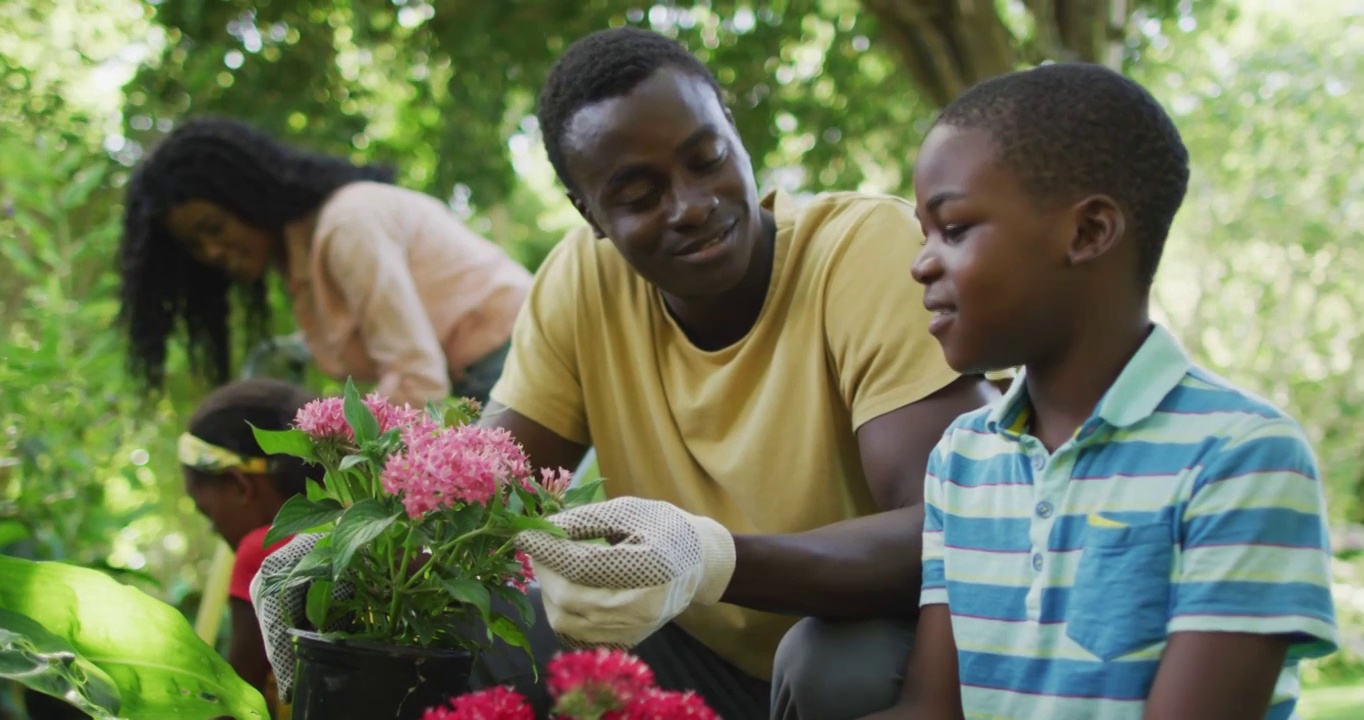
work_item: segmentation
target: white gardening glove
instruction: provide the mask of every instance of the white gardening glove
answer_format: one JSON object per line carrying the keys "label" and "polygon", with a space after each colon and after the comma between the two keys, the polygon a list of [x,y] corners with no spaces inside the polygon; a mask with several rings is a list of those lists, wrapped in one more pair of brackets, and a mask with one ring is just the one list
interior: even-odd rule
{"label": "white gardening glove", "polygon": [[[319,534],[300,534],[267,556],[249,588],[251,600],[261,631],[267,656],[274,673],[281,703],[289,703],[292,698],[296,660],[295,646],[289,630],[305,624],[305,604],[310,583],[290,587],[277,594],[263,593],[263,584],[268,578],[288,575],[325,535]],[[353,594],[353,587],[344,581],[333,587],[333,598],[342,599]]]}
{"label": "white gardening glove", "polygon": [[[627,648],[638,644],[694,603],[717,604],[729,584],[735,568],[734,540],[731,533],[713,519],[692,515],[666,502],[623,497],[562,512],[547,519],[567,532],[568,538],[557,538],[542,531],[524,531],[516,537],[517,547],[531,556],[534,573],[540,585],[547,620],[563,642],[572,647],[609,646]],[[605,538],[610,544],[583,542]]]}

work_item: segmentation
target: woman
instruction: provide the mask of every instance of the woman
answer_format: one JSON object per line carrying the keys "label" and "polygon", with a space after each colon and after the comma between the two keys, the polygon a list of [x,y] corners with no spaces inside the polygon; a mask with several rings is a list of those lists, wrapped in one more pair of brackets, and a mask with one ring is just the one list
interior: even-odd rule
{"label": "woman", "polygon": [[377,391],[395,402],[418,405],[453,394],[483,400],[500,374],[515,317],[530,286],[530,274],[497,246],[466,228],[445,205],[430,196],[391,185],[391,171],[290,148],[244,123],[204,117],[180,124],[135,170],[128,184],[120,260],[123,279],[121,319],[130,336],[132,369],[153,388],[163,382],[168,338],[182,322],[192,365],[219,385],[230,377],[229,290],[236,288],[245,304],[246,328],[258,340],[266,334],[268,313],[265,277],[272,269],[282,274],[301,333],[318,367],[332,377],[378,382]]}

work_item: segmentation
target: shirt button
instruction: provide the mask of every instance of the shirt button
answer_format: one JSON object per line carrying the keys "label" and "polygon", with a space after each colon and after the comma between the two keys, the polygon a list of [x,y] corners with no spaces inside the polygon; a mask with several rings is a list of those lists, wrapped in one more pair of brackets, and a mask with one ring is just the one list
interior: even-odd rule
{"label": "shirt button", "polygon": [[1034,553],[1032,560],[1032,564],[1033,568],[1037,571],[1041,571],[1043,566],[1043,558],[1041,553]]}
{"label": "shirt button", "polygon": [[1044,519],[1048,518],[1052,515],[1053,507],[1049,502],[1044,501],[1038,503],[1035,508],[1037,516]]}
{"label": "shirt button", "polygon": [[1045,456],[1039,454],[1033,457],[1033,466],[1036,471],[1042,471],[1046,467],[1047,459]]}

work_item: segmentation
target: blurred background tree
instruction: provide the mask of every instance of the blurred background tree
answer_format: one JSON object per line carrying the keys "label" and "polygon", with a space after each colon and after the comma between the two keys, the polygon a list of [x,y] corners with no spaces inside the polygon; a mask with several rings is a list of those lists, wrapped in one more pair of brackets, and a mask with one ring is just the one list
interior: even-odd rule
{"label": "blurred background tree", "polygon": [[1356,368],[1364,346],[1364,237],[1364,136],[1358,131],[1364,73],[1364,5],[1357,0],[1273,0],[1049,2],[1045,0],[805,0],[630,3],[624,0],[257,0],[0,0],[0,552],[104,566],[191,611],[216,541],[183,494],[172,445],[187,412],[206,389],[180,378],[150,403],[139,402],[123,369],[113,264],[126,170],[180,118],[201,112],[241,117],[302,146],[397,164],[403,184],[435,194],[533,269],[578,217],[565,201],[544,158],[533,113],[536,92],[557,55],[575,38],[602,27],[636,24],[676,35],[707,61],[724,85],[763,185],[805,193],[834,188],[907,194],[916,148],[935,108],[977,79],[1046,60],[1089,60],[1121,68],[1146,83],[1174,114],[1193,155],[1194,177],[1155,289],[1160,315],[1202,362],[1294,412],[1317,443],[1336,525],[1338,600],[1352,650],[1312,669],[1314,683],[1359,678],[1364,628],[1364,576],[1357,559],[1364,542],[1364,380]]}

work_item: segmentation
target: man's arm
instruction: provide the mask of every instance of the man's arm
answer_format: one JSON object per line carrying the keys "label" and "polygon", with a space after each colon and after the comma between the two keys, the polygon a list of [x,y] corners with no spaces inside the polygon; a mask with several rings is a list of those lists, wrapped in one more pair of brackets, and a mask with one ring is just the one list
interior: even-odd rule
{"label": "man's arm", "polygon": [[1181,632],[1172,635],[1164,652],[1143,716],[1147,720],[1236,720],[1265,717],[1271,702],[1272,692],[1292,642],[1285,636],[1213,632]]}
{"label": "man's arm", "polygon": [[826,617],[906,616],[914,614],[918,606],[923,522],[923,483],[930,453],[953,420],[998,398],[998,391],[981,377],[962,377],[922,400],[865,422],[858,431],[861,459],[873,497],[883,512],[792,535],[735,535],[736,570],[722,601],[760,610]]}
{"label": "man's arm", "polygon": [[563,468],[569,470],[575,470],[584,457],[587,448],[562,437],[540,424],[492,400],[482,415],[480,424],[486,427],[505,429],[519,442],[533,467]]}

